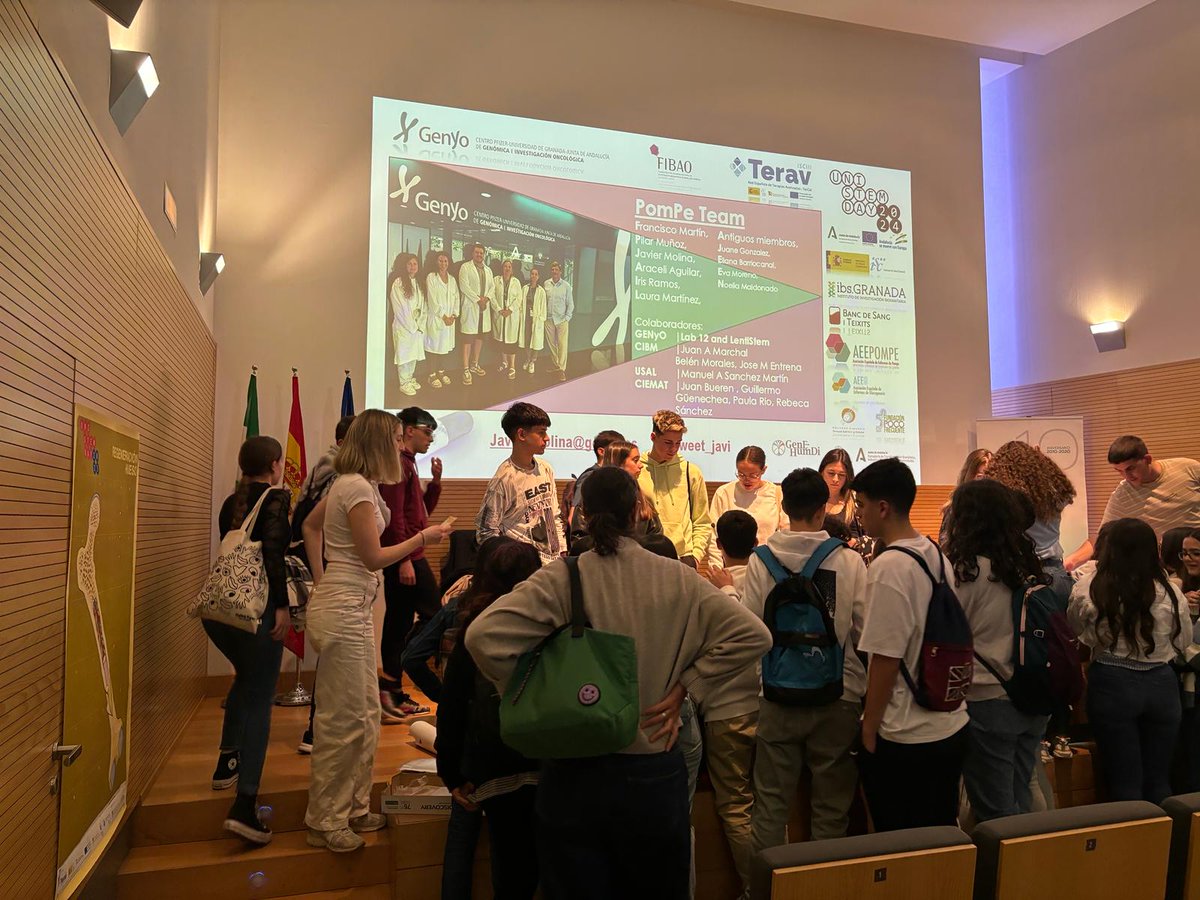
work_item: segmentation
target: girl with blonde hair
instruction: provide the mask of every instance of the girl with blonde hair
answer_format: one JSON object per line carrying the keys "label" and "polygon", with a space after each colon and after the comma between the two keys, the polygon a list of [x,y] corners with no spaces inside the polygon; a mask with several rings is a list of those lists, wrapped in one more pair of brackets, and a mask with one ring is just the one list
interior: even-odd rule
{"label": "girl with blonde hair", "polygon": [[365,845],[359,833],[385,828],[387,818],[369,810],[373,763],[379,735],[381,709],[376,668],[376,651],[372,607],[380,584],[379,570],[402,560],[424,545],[440,542],[449,531],[449,525],[432,526],[396,546],[382,547],[379,539],[391,512],[377,491],[379,482],[396,483],[403,478],[399,457],[403,429],[395,416],[382,410],[368,410],[355,418],[333,464],[338,475],[329,491],[303,522],[305,545],[316,586],[307,608],[307,631],[321,657],[321,676],[317,683],[311,782],[306,820],[308,845],[348,853]]}

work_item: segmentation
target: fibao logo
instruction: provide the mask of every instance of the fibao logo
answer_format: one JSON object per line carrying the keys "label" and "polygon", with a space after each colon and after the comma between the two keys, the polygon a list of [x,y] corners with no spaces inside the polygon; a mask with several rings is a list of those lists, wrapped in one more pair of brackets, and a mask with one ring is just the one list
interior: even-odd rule
{"label": "fibao logo", "polygon": [[810,443],[806,440],[775,440],[772,445],[772,451],[775,456],[806,457],[818,457],[822,454],[820,447]]}
{"label": "fibao logo", "polygon": [[414,132],[417,140],[422,143],[443,146],[451,150],[464,150],[470,147],[470,139],[466,133],[459,131],[438,131],[426,125],[418,127],[420,123],[420,119],[416,117],[409,119],[407,111],[400,113],[399,122],[399,132],[394,136],[393,140],[402,144],[408,144]]}
{"label": "fibao logo", "polygon": [[689,176],[693,174],[693,163],[689,160],[669,156],[661,152],[658,144],[652,144],[649,149],[651,155],[655,158],[657,171],[662,174],[669,175],[685,175]]}
{"label": "fibao logo", "polygon": [[413,191],[422,180],[420,175],[408,176],[408,166],[402,163],[397,170],[397,187],[388,195],[392,199],[399,199],[401,206],[408,207],[411,199],[414,206],[421,211],[437,216],[441,216],[456,222],[466,222],[470,215],[469,210],[457,201],[447,202],[433,199],[427,191],[418,191],[413,195]]}

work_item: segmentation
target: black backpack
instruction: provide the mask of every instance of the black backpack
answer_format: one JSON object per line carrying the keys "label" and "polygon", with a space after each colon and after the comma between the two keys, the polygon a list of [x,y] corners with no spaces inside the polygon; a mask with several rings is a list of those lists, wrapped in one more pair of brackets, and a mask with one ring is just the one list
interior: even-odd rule
{"label": "black backpack", "polygon": [[880,552],[899,551],[912,558],[932,582],[932,592],[925,623],[915,680],[902,659],[900,671],[917,704],[932,711],[955,712],[965,700],[972,682],[973,670],[973,644],[971,630],[960,602],[946,579],[944,556],[938,551],[940,566],[939,578],[935,578],[922,555],[903,547],[889,546]]}

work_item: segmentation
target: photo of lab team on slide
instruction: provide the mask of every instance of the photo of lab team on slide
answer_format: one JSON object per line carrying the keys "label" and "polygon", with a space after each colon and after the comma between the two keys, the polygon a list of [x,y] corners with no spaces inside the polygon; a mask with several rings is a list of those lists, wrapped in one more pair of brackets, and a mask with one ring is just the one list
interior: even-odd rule
{"label": "photo of lab team on slide", "polygon": [[[617,259],[618,230],[443,168],[406,160],[392,159],[393,183],[404,186],[389,195],[388,270],[372,276],[386,279],[387,355],[386,406],[400,408],[418,393],[429,408],[483,409],[628,360],[630,339],[613,316],[619,291],[628,293],[627,261]],[[446,203],[431,197],[477,198]]]}

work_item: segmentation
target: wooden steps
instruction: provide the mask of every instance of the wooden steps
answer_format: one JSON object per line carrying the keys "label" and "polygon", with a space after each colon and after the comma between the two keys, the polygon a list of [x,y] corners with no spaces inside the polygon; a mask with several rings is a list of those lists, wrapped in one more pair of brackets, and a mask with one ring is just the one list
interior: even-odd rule
{"label": "wooden steps", "polygon": [[306,831],[278,833],[267,847],[249,848],[245,842],[235,839],[139,847],[131,850],[118,874],[118,900],[170,897],[174,900],[206,900],[210,898],[265,898],[293,896],[304,892],[338,890],[354,887],[387,886],[392,882],[391,855],[387,829],[363,835],[367,846],[353,853],[339,854],[306,845]]}
{"label": "wooden steps", "polygon": [[370,885],[370,886],[343,888],[289,896],[286,900],[392,900],[392,888],[388,885]]}

